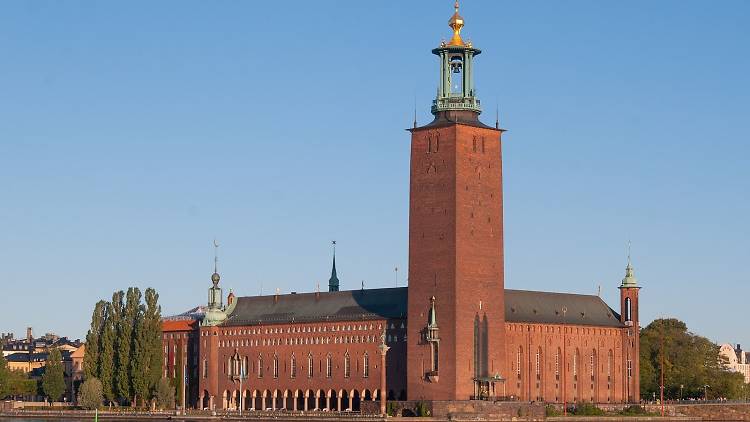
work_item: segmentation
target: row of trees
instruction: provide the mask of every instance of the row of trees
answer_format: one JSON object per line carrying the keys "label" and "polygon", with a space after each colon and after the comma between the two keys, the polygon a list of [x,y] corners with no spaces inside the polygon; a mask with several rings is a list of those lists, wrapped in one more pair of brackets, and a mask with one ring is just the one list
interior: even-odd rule
{"label": "row of trees", "polygon": [[743,375],[727,370],[726,362],[719,360],[719,346],[708,339],[689,332],[685,323],[676,319],[657,319],[641,330],[640,343],[640,374],[641,396],[645,399],[660,396],[661,376],[662,366],[664,373],[664,399],[690,399],[717,398],[738,399],[743,398],[745,385]]}
{"label": "row of trees", "polygon": [[94,307],[90,328],[86,337],[86,346],[84,360],[84,380],[99,380],[104,400],[137,406],[139,401],[144,401],[155,396],[161,379],[163,354],[162,350],[161,311],[158,301],[158,294],[154,289],[148,288],[143,296],[145,303],[141,303],[142,299],[141,291],[136,287],[130,287],[127,292],[119,291],[114,293],[110,302],[100,300]]}
{"label": "row of trees", "polygon": [[10,370],[6,360],[0,352],[0,400],[9,397],[33,395],[37,392],[37,382],[28,378],[25,372],[18,370]]}

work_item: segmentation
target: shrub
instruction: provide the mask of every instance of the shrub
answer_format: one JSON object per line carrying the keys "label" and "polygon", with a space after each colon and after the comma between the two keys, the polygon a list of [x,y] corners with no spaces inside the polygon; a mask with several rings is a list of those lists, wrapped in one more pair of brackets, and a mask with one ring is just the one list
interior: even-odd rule
{"label": "shrub", "polygon": [[550,417],[562,416],[562,411],[558,410],[555,406],[549,404],[545,406],[545,416]]}
{"label": "shrub", "polygon": [[617,413],[624,416],[649,416],[654,414],[645,410],[646,409],[641,406],[636,405],[632,405],[628,407]]}
{"label": "shrub", "polygon": [[431,414],[429,409],[426,403],[419,401],[421,402],[417,402],[415,408],[415,412],[416,416],[421,417],[427,417]]}
{"label": "shrub", "polygon": [[157,385],[155,396],[159,407],[163,409],[171,409],[175,407],[175,390],[171,383],[169,379],[162,378]]}
{"label": "shrub", "polygon": [[396,416],[398,410],[396,405],[392,402],[388,402],[386,406],[386,413],[390,416]]}
{"label": "shrub", "polygon": [[96,378],[90,378],[83,383],[79,391],[78,398],[79,405],[87,409],[96,409],[101,407],[104,399],[103,396],[102,383]]}
{"label": "shrub", "polygon": [[572,413],[577,416],[602,416],[606,413],[601,409],[592,404],[584,403],[580,403],[575,406]]}

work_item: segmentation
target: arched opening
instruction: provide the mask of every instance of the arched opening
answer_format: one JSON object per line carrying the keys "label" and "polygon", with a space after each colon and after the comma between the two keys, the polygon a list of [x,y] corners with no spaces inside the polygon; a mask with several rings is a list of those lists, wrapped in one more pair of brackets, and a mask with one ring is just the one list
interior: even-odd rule
{"label": "arched opening", "polygon": [[316,410],[318,409],[317,404],[317,400],[315,392],[312,390],[307,390],[305,399],[306,401],[306,410],[313,411],[311,410]]}
{"label": "arched opening", "polygon": [[226,390],[222,393],[222,405],[225,410],[229,409],[229,408],[231,397],[230,391]]}
{"label": "arched opening", "polygon": [[289,410],[294,410],[295,401],[294,398],[294,393],[290,390],[286,390],[284,394],[285,401],[284,405],[284,409]]}
{"label": "arched opening", "polygon": [[362,394],[362,398],[365,400],[373,400],[373,397],[371,392],[367,389],[365,389]]}
{"label": "arched opening", "polygon": [[322,390],[318,390],[317,397],[317,409],[320,410],[328,409],[328,403],[327,396],[324,390],[320,389]]}
{"label": "arched opening", "polygon": [[274,410],[281,409],[285,408],[284,407],[284,397],[283,392],[279,390],[275,390],[274,393]]}
{"label": "arched opening", "polygon": [[263,410],[273,410],[273,393],[269,390],[265,390],[263,394]]}
{"label": "arched opening", "polygon": [[264,410],[263,396],[262,392],[258,390],[254,390],[253,393],[253,409],[256,410]]}
{"label": "arched opening", "polygon": [[339,397],[336,391],[337,390],[329,390],[328,394],[329,396],[329,404],[328,409],[331,411],[338,411],[339,409]]}
{"label": "arched opening", "polygon": [[361,405],[361,397],[359,391],[355,390],[352,391],[351,400],[351,410],[354,411],[360,411]]}
{"label": "arched opening", "polygon": [[248,390],[247,389],[244,393],[245,397],[244,396],[243,409],[246,410],[251,410],[253,407],[253,402],[252,391]]}
{"label": "arched opening", "polygon": [[208,391],[206,390],[205,389],[203,393],[202,404],[202,409],[205,410],[209,409],[210,405],[210,395]]}
{"label": "arched opening", "polygon": [[305,410],[305,393],[301,390],[297,390],[295,393],[295,403],[294,410],[301,411]]}
{"label": "arched opening", "polygon": [[347,390],[343,390],[340,392],[341,398],[341,410],[346,411],[351,411],[351,404],[349,392]]}

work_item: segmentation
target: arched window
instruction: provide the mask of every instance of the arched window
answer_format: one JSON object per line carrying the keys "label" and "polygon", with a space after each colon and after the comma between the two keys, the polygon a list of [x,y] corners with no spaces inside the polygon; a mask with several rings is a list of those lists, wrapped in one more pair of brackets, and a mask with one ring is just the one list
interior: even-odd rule
{"label": "arched window", "polygon": [[258,357],[258,361],[257,372],[258,378],[262,378],[263,376],[263,360],[262,355],[259,355]]}
{"label": "arched window", "polygon": [[589,367],[590,377],[590,378],[593,383],[595,376],[595,350],[592,350],[590,357]]}
{"label": "arched window", "polygon": [[330,354],[328,354],[326,360],[326,376],[327,378],[331,378],[332,376],[332,358]]}
{"label": "arched window", "polygon": [[292,378],[296,378],[297,369],[296,358],[293,354],[290,361],[290,377]]}
{"label": "arched window", "polygon": [[278,359],[277,355],[274,355],[273,360],[273,376],[274,378],[278,378],[279,374],[279,370]]}
{"label": "arched window", "polygon": [[365,378],[369,377],[369,356],[367,352],[364,354],[363,361],[363,377]]}
{"label": "arched window", "polygon": [[311,378],[313,377],[314,373],[314,363],[312,354],[310,353],[308,356],[308,377]]}
{"label": "arched window", "polygon": [[613,357],[613,354],[611,348],[608,352],[607,371],[607,378],[609,382],[611,379],[611,369]]}
{"label": "arched window", "polygon": [[625,299],[625,304],[624,308],[625,314],[625,321],[631,321],[632,317],[631,310],[631,300],[629,297]]}
{"label": "arched window", "polygon": [[560,348],[558,348],[555,357],[555,376],[556,380],[560,381],[560,359],[561,353]]}
{"label": "arched window", "polygon": [[344,377],[349,379],[350,375],[350,369],[351,371],[350,362],[350,357],[348,352],[346,352],[344,358]]}
{"label": "arched window", "polygon": [[574,355],[573,364],[573,377],[574,381],[577,381],[577,374],[578,364],[579,352],[577,348]]}
{"label": "arched window", "polygon": [[522,354],[523,350],[522,347],[519,347],[516,358],[516,370],[518,379],[521,379],[521,374]]}
{"label": "arched window", "polygon": [[541,378],[541,353],[542,355],[541,347],[539,347],[536,354],[535,368],[536,378],[538,382]]}

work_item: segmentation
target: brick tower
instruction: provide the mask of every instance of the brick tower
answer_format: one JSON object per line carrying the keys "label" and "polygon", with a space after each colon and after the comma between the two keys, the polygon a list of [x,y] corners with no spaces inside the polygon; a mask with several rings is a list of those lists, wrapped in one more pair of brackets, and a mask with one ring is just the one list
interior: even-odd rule
{"label": "brick tower", "polygon": [[624,390],[627,402],[636,403],[640,401],[640,384],[639,359],[640,347],[639,334],[640,330],[639,317],[639,288],[631,262],[629,250],[628,252],[628,262],[626,268],[626,273],[619,288],[620,292],[621,318],[621,322],[628,328],[623,333],[623,373],[627,374],[624,380]]}
{"label": "brick tower", "polygon": [[454,36],[431,51],[440,58],[440,78],[437,95],[431,109],[435,119],[427,125],[411,129],[411,148],[408,298],[407,391],[409,400],[467,400],[473,397],[502,396],[501,377],[504,373],[504,282],[501,129],[485,125],[479,121],[480,107],[473,81],[473,59],[482,52],[461,39],[463,23],[456,1],[454,16],[448,21]]}

